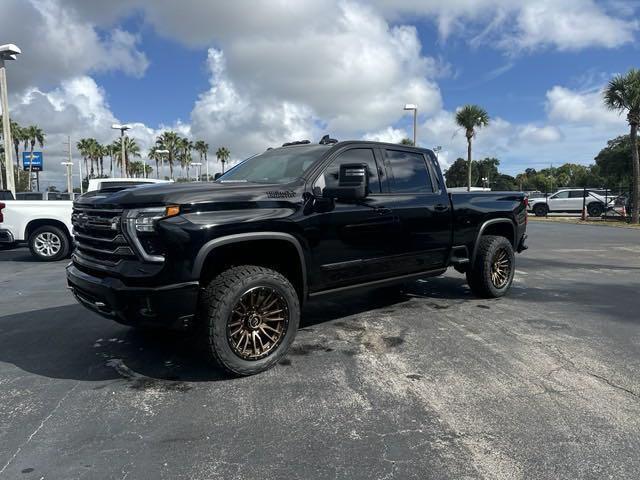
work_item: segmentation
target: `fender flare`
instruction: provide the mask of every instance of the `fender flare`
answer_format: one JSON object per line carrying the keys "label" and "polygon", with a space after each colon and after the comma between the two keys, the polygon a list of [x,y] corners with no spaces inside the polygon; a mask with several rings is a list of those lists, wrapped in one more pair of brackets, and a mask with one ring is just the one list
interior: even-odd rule
{"label": "fender flare", "polygon": [[471,259],[471,265],[475,264],[475,261],[480,239],[484,231],[488,226],[500,223],[507,223],[511,225],[513,232],[513,241],[512,243],[515,250],[517,247],[517,234],[516,227],[514,223],[511,219],[505,218],[498,218],[496,219],[491,219],[484,222],[481,226],[476,236]]}
{"label": "fender flare", "polygon": [[200,279],[202,268],[209,254],[217,248],[222,246],[249,241],[266,240],[278,240],[288,242],[294,246],[298,254],[301,267],[301,274],[303,286],[303,298],[306,298],[308,290],[307,285],[307,272],[306,263],[302,246],[298,239],[290,234],[282,232],[250,232],[246,233],[229,235],[210,240],[201,247],[195,258],[192,270],[192,278]]}

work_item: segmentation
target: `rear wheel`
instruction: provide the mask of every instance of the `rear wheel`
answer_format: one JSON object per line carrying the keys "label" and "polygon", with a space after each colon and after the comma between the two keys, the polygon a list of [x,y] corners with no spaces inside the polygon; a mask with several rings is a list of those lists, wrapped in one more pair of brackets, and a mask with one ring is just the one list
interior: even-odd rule
{"label": "rear wheel", "polygon": [[480,238],[475,260],[472,268],[466,272],[467,281],[473,293],[481,298],[497,298],[507,293],[511,286],[515,271],[515,257],[513,247],[509,240],[501,236],[486,235]]}
{"label": "rear wheel", "polygon": [[300,318],[300,310],[297,292],[285,276],[273,270],[257,266],[246,265],[231,268],[221,273],[208,284],[200,298],[200,314],[206,337],[206,348],[208,355],[224,369],[236,375],[252,375],[269,369],[286,354],[296,335]]}
{"label": "rear wheel", "polygon": [[600,217],[604,212],[604,205],[601,203],[597,202],[593,202],[589,204],[587,208],[589,216],[596,217]]}
{"label": "rear wheel", "polygon": [[59,227],[47,225],[38,228],[29,236],[29,247],[32,255],[41,261],[55,261],[63,259],[69,254],[70,246],[70,241],[66,234]]}
{"label": "rear wheel", "polygon": [[544,216],[548,213],[548,209],[547,205],[543,204],[538,204],[534,205],[533,210],[534,214],[539,217]]}

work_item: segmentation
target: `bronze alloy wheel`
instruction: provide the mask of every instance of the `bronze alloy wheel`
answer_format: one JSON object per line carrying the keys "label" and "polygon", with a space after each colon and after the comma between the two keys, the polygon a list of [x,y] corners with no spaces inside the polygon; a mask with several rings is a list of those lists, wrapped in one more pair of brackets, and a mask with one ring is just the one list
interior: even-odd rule
{"label": "bronze alloy wheel", "polygon": [[495,288],[503,288],[509,281],[512,266],[510,257],[507,251],[503,248],[497,251],[493,259],[491,266],[491,280]]}
{"label": "bronze alloy wheel", "polygon": [[257,360],[267,357],[277,349],[286,334],[289,323],[289,312],[288,305],[284,297],[273,287],[259,286],[250,289],[243,294],[233,308],[227,323],[227,339],[234,353],[244,360]]}

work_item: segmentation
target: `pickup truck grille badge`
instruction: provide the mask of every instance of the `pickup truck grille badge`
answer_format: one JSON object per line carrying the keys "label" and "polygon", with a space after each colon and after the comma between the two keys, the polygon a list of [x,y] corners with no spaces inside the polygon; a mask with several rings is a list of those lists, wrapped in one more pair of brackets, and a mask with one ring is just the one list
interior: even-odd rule
{"label": "pickup truck grille badge", "polygon": [[120,220],[123,210],[111,209],[102,209],[80,208],[75,207],[72,214],[73,233],[76,243],[76,253],[84,263],[113,266],[126,259],[133,259],[137,258],[120,227]]}

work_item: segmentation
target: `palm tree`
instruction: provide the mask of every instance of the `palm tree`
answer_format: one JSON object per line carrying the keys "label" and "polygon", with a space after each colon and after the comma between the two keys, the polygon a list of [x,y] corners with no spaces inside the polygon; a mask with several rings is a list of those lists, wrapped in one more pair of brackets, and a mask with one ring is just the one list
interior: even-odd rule
{"label": "palm tree", "polygon": [[173,179],[173,167],[174,161],[179,151],[179,143],[180,138],[176,132],[170,131],[165,131],[158,137],[156,141],[156,145],[161,149],[167,150],[169,152],[167,158],[170,170],[170,178]]}
{"label": "palm tree", "polygon": [[113,144],[107,144],[109,145],[104,145],[104,154],[105,156],[109,156],[110,160],[109,171],[109,177],[113,177],[113,162],[115,153]]}
{"label": "palm tree", "polygon": [[154,146],[149,149],[147,156],[149,160],[154,160],[156,165],[156,178],[159,178],[159,163],[162,159],[162,155],[157,153],[157,150],[161,149],[158,146]]}
{"label": "palm tree", "polygon": [[14,145],[16,160],[16,169],[17,183],[20,184],[20,172],[21,172],[19,156],[19,147],[23,140],[24,136],[24,130],[18,123],[14,121],[10,121],[10,127],[12,140]]}
{"label": "palm tree", "polygon": [[639,223],[640,218],[640,164],[637,141],[638,133],[638,126],[640,123],[640,70],[632,69],[625,74],[615,76],[609,83],[604,92],[604,102],[606,107],[612,110],[616,110],[620,113],[627,111],[627,120],[630,127],[631,152],[632,162],[633,181],[632,194],[632,206],[631,221],[635,224]]}
{"label": "palm tree", "polygon": [[129,159],[132,157],[140,157],[140,148],[137,144],[135,140],[131,137],[126,136],[124,137],[125,155],[124,161],[125,167],[125,173],[128,177],[129,173]]}
{"label": "palm tree", "polygon": [[181,168],[186,166],[187,179],[190,180],[189,173],[190,166],[192,162],[191,153],[193,146],[193,142],[186,138],[182,138],[180,143],[181,151]]}
{"label": "palm tree", "polygon": [[467,147],[468,159],[468,173],[467,190],[470,191],[471,187],[472,157],[472,139],[476,133],[476,128],[486,127],[489,123],[489,117],[486,111],[480,106],[467,104],[456,113],[456,121],[457,125],[465,129],[465,135],[467,139],[468,149]]}
{"label": "palm tree", "polygon": [[89,138],[82,138],[77,142],[76,146],[80,154],[83,158],[84,165],[87,178],[89,178],[89,171],[87,167],[87,159],[89,158],[91,145],[93,139]]}
{"label": "palm tree", "polygon": [[224,173],[225,168],[225,164],[228,160],[230,155],[230,152],[226,147],[222,146],[224,147],[219,147],[217,151],[216,152],[216,156],[218,160],[222,163],[222,173]]}
{"label": "palm tree", "polygon": [[200,157],[200,162],[202,163],[204,158],[206,177],[207,175],[206,181],[209,181],[208,161],[207,154],[209,146],[206,142],[202,140],[197,140],[194,145],[194,149],[199,153]]}

